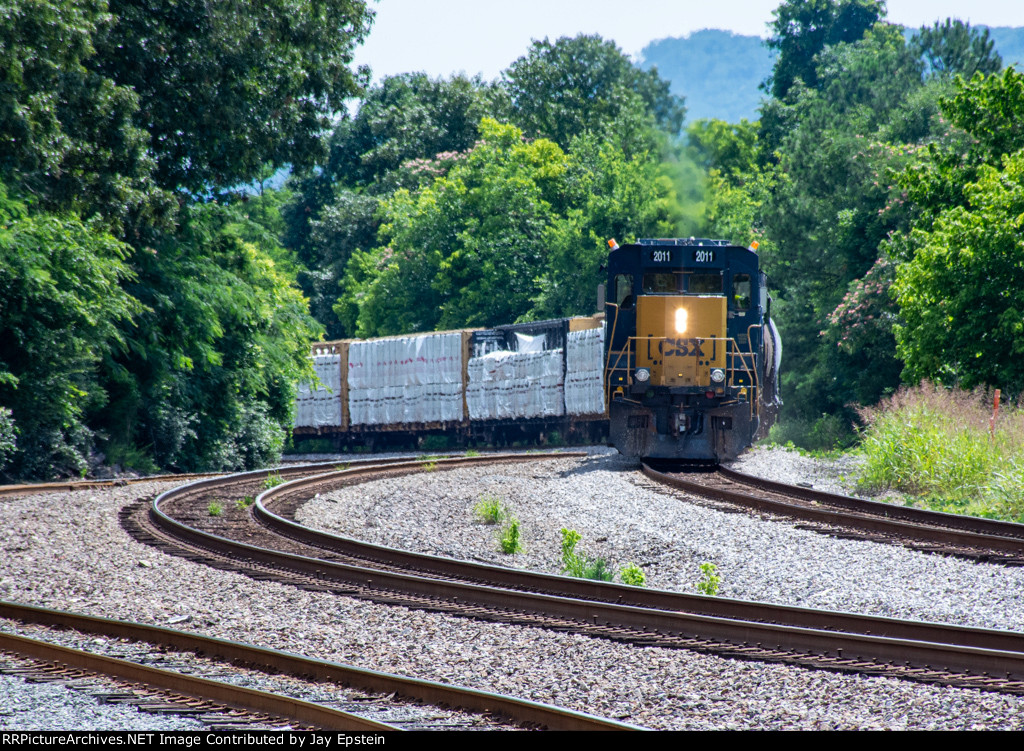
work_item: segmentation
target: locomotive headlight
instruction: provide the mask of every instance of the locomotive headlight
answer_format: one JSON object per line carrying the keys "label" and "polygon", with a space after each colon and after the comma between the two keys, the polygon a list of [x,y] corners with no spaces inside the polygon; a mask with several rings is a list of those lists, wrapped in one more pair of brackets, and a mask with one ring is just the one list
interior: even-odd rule
{"label": "locomotive headlight", "polygon": [[687,327],[687,320],[688,316],[686,308],[678,308],[675,312],[675,325],[676,333],[681,334],[685,334]]}
{"label": "locomotive headlight", "polygon": [[639,368],[635,370],[634,376],[636,381],[643,383],[648,381],[650,377],[649,369],[645,368]]}
{"label": "locomotive headlight", "polygon": [[725,373],[722,369],[716,368],[711,371],[710,376],[711,380],[716,383],[722,383],[725,378]]}

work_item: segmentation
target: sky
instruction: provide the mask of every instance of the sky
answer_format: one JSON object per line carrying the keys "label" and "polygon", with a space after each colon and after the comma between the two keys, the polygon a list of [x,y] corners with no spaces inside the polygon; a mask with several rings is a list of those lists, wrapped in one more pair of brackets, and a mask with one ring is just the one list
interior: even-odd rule
{"label": "sky", "polygon": [[[395,73],[423,71],[434,77],[463,72],[490,80],[527,51],[531,40],[588,33],[615,40],[624,53],[635,55],[652,40],[683,36],[705,28],[727,29],[739,34],[767,36],[766,26],[780,0],[575,0],[369,0],[378,13],[369,37],[356,52],[355,63],[370,65],[375,81]],[[1024,26],[1024,0],[888,0],[888,21],[916,28],[950,16],[976,25],[999,26]]]}

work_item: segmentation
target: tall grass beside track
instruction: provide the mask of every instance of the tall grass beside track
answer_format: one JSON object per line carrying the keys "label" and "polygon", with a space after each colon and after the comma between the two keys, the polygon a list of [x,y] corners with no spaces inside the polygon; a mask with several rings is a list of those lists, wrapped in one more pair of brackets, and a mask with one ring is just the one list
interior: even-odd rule
{"label": "tall grass beside track", "polygon": [[981,391],[967,392],[924,384],[899,392],[875,406],[860,411],[867,426],[862,436],[862,449],[865,459],[857,489],[871,493],[894,490],[908,495],[907,503],[935,510],[1024,522],[1024,410],[1018,404],[1001,404],[993,436],[989,431],[993,398]]}

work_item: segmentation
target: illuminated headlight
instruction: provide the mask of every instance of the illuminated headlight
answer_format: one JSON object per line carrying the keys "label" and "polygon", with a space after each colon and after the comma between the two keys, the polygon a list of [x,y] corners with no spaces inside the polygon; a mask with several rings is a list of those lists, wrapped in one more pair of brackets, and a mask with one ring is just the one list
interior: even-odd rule
{"label": "illuminated headlight", "polygon": [[650,371],[646,368],[638,368],[634,374],[635,380],[642,383],[648,381],[650,377]]}
{"label": "illuminated headlight", "polygon": [[687,326],[687,310],[684,308],[678,308],[675,312],[675,329],[678,334],[682,334],[686,332]]}
{"label": "illuminated headlight", "polygon": [[721,369],[716,368],[711,371],[710,376],[712,381],[716,383],[722,383],[725,378],[725,372]]}

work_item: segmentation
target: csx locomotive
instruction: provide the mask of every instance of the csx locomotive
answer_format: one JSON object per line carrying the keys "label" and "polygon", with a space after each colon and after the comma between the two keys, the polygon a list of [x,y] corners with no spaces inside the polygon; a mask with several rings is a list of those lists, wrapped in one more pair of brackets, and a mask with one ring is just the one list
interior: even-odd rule
{"label": "csx locomotive", "polygon": [[691,239],[643,239],[620,247],[612,241],[608,265],[609,300],[606,304],[605,381],[611,443],[624,455],[698,462],[717,462],[733,459],[771,426],[778,406],[777,377],[782,345],[770,317],[770,301],[755,246],[746,249],[717,240]]}

